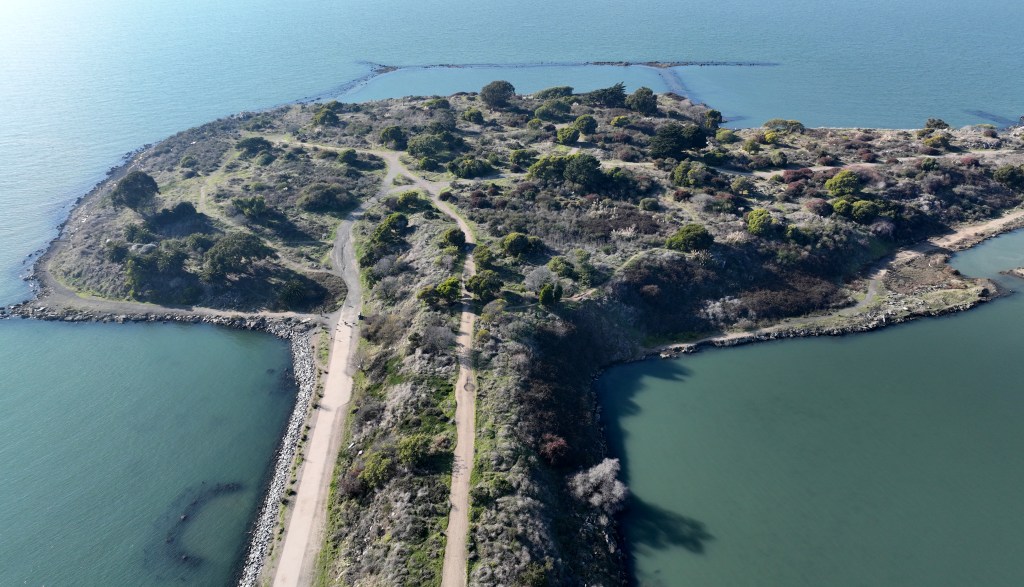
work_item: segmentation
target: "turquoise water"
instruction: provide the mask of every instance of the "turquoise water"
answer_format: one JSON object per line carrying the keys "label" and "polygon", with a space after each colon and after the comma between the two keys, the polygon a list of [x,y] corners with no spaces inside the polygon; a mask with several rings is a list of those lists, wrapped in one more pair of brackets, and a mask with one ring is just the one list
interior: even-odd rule
{"label": "turquoise water", "polygon": [[[1024,412],[1024,366],[1018,355],[1024,340],[1024,295],[1014,295],[960,315],[922,321],[874,333],[835,339],[797,340],[705,352],[671,361],[647,362],[613,368],[599,382],[615,450],[622,455],[635,502],[626,519],[626,535],[633,545],[639,584],[655,586],[722,585],[853,586],[857,585],[1016,586],[1024,575],[1024,504],[1019,493],[1024,481],[1024,460],[1020,422]],[[989,275],[1024,264],[1024,232],[998,238],[956,258],[956,266],[969,275]],[[1022,282],[1003,278],[1006,284],[1019,288]]]}
{"label": "turquoise water", "polygon": [[253,511],[259,503],[273,454],[294,400],[294,386],[285,379],[289,359],[285,343],[266,336],[217,328],[161,325],[67,325],[16,320],[3,324],[3,335],[20,343],[0,345],[0,365],[5,365],[0,406],[0,459],[4,472],[0,500],[0,585],[214,585],[227,583],[241,557]]}
{"label": "turquoise water", "polygon": [[[966,4],[949,0],[901,2],[870,0],[841,5],[803,0],[769,3],[741,0],[626,3],[596,0],[585,5],[534,0],[500,4],[453,0],[442,5],[402,0],[363,2],[352,0],[241,1],[11,0],[0,4],[0,304],[13,303],[31,294],[21,276],[27,256],[51,239],[71,202],[91,187],[127,151],[219,116],[309,97],[337,95],[345,82],[369,72],[367,61],[390,64],[578,62],[596,60],[770,61],[780,65],[767,68],[679,68],[676,73],[696,98],[712,103],[738,124],[782,116],[820,125],[917,126],[930,115],[958,124],[985,122],[988,116],[1012,120],[1024,113],[1023,45],[1019,41],[1024,5],[986,0]],[[147,486],[131,489],[144,478],[128,467],[96,473],[128,501],[148,504],[129,523],[113,514],[89,533],[65,531],[59,516],[35,519],[18,516],[20,495],[44,495],[82,455],[71,453],[91,421],[116,422],[120,407],[105,391],[134,388],[140,401],[162,401],[182,393],[174,378],[144,377],[161,371],[171,346],[184,353],[190,344],[229,364],[258,364],[248,349],[209,329],[86,327],[0,322],[0,352],[5,356],[0,401],[18,407],[27,402],[18,390],[41,389],[55,364],[84,383],[77,397],[92,398],[93,419],[78,418],[75,410],[58,410],[47,417],[60,436],[21,434],[25,454],[68,453],[70,462],[4,459],[4,475],[22,480],[15,496],[0,492],[0,516],[7,524],[0,536],[0,557],[16,551],[18,578],[35,569],[90,573],[111,565],[97,553],[138,529],[152,526],[199,477],[184,473],[161,492]],[[495,78],[509,79],[525,92],[560,83],[587,89],[620,81],[662,89],[660,77],[646,69],[558,67],[524,69],[402,70],[348,92],[346,100],[472,90]],[[0,432],[14,436],[37,425],[30,412],[10,411]],[[97,492],[64,493],[64,512],[94,509]],[[158,453],[143,453],[149,460],[172,463],[187,441],[166,437]],[[241,492],[214,498],[199,518],[234,509]],[[243,542],[231,532],[208,532],[205,539],[225,541],[214,549],[235,553]],[[140,380],[110,350],[120,345],[130,347]],[[220,381],[227,398],[248,390],[245,378]],[[266,362],[286,361],[285,348],[270,340],[272,348]],[[253,450],[252,472],[264,468],[270,453]],[[267,406],[262,417],[277,418],[284,408]],[[35,547],[59,538],[63,548],[48,550]],[[196,387],[216,374],[194,372]],[[87,379],[94,368],[105,369],[104,378]],[[190,343],[170,343],[179,334]],[[148,583],[141,573],[131,583]]]}

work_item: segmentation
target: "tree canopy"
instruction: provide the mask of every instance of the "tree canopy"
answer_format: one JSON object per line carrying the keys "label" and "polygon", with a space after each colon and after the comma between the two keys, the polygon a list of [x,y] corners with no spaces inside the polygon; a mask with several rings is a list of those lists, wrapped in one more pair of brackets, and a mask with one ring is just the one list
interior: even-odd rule
{"label": "tree canopy", "polygon": [[111,194],[111,199],[115,206],[124,206],[136,209],[152,199],[159,191],[156,181],[149,175],[144,172],[135,170],[129,173],[118,182]]}
{"label": "tree canopy", "polygon": [[583,95],[584,100],[587,104],[612,108],[621,108],[626,106],[626,95],[624,83],[620,82],[608,88],[595,90]]}
{"label": "tree canopy", "polygon": [[252,157],[263,152],[268,152],[272,150],[273,146],[268,140],[262,137],[249,137],[236,142],[236,148],[241,151],[243,157]]}
{"label": "tree canopy", "polygon": [[625,105],[630,109],[645,115],[653,115],[657,113],[657,99],[653,91],[647,87],[640,87],[625,99]]}
{"label": "tree canopy", "polygon": [[481,100],[490,107],[494,108],[498,108],[506,106],[511,98],[515,95],[515,88],[510,82],[502,80],[497,80],[489,83],[483,87],[480,93]]}
{"label": "tree canopy", "polygon": [[217,278],[222,277],[228,273],[239,273],[247,270],[252,262],[269,256],[274,252],[259,237],[251,233],[235,232],[220,238],[210,249],[206,254],[203,276],[208,281]]}
{"label": "tree canopy", "polygon": [[650,142],[650,155],[655,158],[671,158],[682,159],[687,150],[701,148],[706,145],[706,138],[701,128],[693,124],[683,124],[671,122],[659,127]]}

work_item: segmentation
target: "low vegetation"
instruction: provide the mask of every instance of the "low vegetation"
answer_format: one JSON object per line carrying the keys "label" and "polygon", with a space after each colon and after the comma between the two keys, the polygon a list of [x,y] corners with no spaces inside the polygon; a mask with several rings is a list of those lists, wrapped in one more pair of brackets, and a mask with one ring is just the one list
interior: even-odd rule
{"label": "low vegetation", "polygon": [[[323,270],[338,218],[381,188],[382,162],[370,151],[394,149],[419,175],[448,184],[441,197],[471,224],[478,245],[471,249],[458,229],[405,180],[356,224],[359,263],[367,285],[355,400],[334,481],[328,543],[319,563],[323,585],[436,585],[439,581],[454,437],[455,332],[463,285],[479,316],[473,349],[478,373],[477,453],[471,490],[470,583],[474,585],[621,585],[625,563],[615,519],[629,501],[602,435],[591,379],[600,368],[661,341],[683,341],[851,307],[864,270],[884,256],[961,223],[986,219],[1021,203],[1024,187],[1022,129],[952,128],[930,119],[920,131],[805,128],[799,121],[774,119],[757,128],[725,130],[721,113],[680,96],[615,86],[581,94],[564,85],[524,96],[500,80],[474,93],[351,104],[304,104],[222,120],[167,140],[140,156],[138,168],[89,205],[88,222],[53,261],[57,276],[78,289],[110,297],[237,308],[328,309],[340,298],[340,281]],[[469,254],[479,270],[465,285],[458,276]],[[979,284],[951,274],[964,298]]]}

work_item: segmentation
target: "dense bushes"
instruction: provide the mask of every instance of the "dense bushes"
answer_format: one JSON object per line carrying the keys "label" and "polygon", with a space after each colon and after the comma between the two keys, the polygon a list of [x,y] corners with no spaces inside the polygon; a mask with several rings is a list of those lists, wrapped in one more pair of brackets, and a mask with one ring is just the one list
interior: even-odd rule
{"label": "dense bushes", "polygon": [[666,247],[672,249],[685,252],[691,252],[710,248],[714,242],[714,238],[703,225],[692,223],[683,226],[666,241]]}
{"label": "dense bushes", "polygon": [[236,232],[220,238],[206,253],[202,276],[204,280],[211,281],[221,278],[231,273],[239,273],[248,270],[252,263],[272,255],[273,251],[258,237],[252,233]]}
{"label": "dense bushes", "polygon": [[313,212],[342,212],[355,204],[354,197],[339,184],[328,184],[318,183],[307,187],[297,201],[298,206],[305,210]]}
{"label": "dense bushes", "polygon": [[701,148],[706,145],[706,138],[701,128],[694,124],[682,124],[671,122],[659,127],[650,142],[650,155],[654,158],[669,158],[682,159],[688,150]]}
{"label": "dense bushes", "polygon": [[992,178],[1012,189],[1019,191],[1024,191],[1024,165],[1020,166],[1008,165],[1003,165],[995,170]]}
{"label": "dense bushes", "polygon": [[452,173],[457,177],[465,179],[481,177],[488,175],[494,172],[493,166],[487,161],[470,157],[461,157],[452,161],[448,166],[448,171]]}
{"label": "dense bushes", "polygon": [[654,93],[650,88],[644,87],[640,87],[625,99],[625,105],[632,110],[647,116],[655,115],[657,112],[657,99]]}
{"label": "dense bushes", "polygon": [[130,172],[119,181],[111,193],[111,200],[115,206],[123,206],[135,209],[152,200],[159,191],[157,184],[151,176],[144,172],[136,170]]}
{"label": "dense bushes", "polygon": [[483,87],[480,93],[481,100],[491,108],[500,108],[508,105],[509,101],[515,94],[515,89],[513,85],[507,81],[501,80],[491,82]]}

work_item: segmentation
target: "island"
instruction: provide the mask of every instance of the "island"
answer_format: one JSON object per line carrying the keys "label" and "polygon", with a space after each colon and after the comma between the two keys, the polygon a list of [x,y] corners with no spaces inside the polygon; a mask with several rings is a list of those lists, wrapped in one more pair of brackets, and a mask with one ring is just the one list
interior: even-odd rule
{"label": "island", "polygon": [[564,85],[521,96],[509,82],[496,80],[477,92],[361,103],[303,103],[225,118],[174,136],[137,153],[80,201],[36,266],[38,296],[3,313],[48,320],[209,322],[291,338],[300,392],[240,579],[246,585],[617,585],[627,582],[629,559],[616,521],[629,496],[603,435],[592,380],[602,369],[617,362],[783,337],[845,334],[966,309],[1001,295],[995,282],[961,275],[946,263],[952,253],[1024,223],[1024,128],[955,127],[932,118],[919,129],[813,129],[793,120],[773,119],[756,128],[725,129],[722,113],[682,96],[616,86],[582,93]]}

